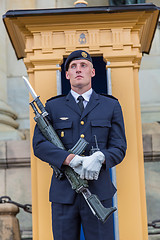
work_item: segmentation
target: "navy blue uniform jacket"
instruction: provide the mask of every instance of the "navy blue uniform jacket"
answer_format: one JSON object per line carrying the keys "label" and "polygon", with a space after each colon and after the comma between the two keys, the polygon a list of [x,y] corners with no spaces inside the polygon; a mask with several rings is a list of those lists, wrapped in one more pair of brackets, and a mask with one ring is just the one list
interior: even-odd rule
{"label": "navy blue uniform jacket", "polygon": [[[46,109],[49,114],[49,119],[64,145],[67,151],[60,149],[45,139],[36,125],[33,140],[33,147],[35,156],[46,162],[59,168],[61,168],[64,161],[69,154],[67,150],[72,148],[78,140],[82,133],[89,144],[84,154],[89,156],[89,151],[93,145],[95,148],[95,139],[94,135],[96,135],[99,147],[105,156],[106,162],[101,169],[98,180],[89,181],[89,188],[92,193],[97,195],[100,200],[105,200],[113,197],[116,190],[111,181],[109,169],[118,164],[123,160],[126,150],[126,142],[124,126],[122,113],[120,105],[117,99],[110,97],[97,94],[93,91],[89,102],[81,115],[80,110],[73,97],[70,92],[67,96],[56,97],[47,101],[46,105]],[[77,193],[71,189],[71,185],[66,178],[62,180],[58,180],[53,173],[50,190],[50,201],[52,202],[72,204]]]}

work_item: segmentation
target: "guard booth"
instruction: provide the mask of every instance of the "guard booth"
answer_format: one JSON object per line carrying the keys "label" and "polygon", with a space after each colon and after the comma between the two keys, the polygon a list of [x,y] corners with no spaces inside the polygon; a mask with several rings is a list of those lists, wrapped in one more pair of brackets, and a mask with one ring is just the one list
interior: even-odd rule
{"label": "guard booth", "polygon": [[[138,73],[142,57],[142,53],[149,53],[157,23],[159,12],[158,8],[152,4],[141,4],[139,5],[129,5],[118,7],[82,7],[59,9],[15,10],[6,12],[3,17],[4,23],[9,36],[18,59],[23,58],[26,66],[30,82],[36,92],[40,96],[43,103],[49,98],[60,93],[63,90],[59,75],[60,75],[62,61],[73,51],[79,49],[83,49],[89,52],[92,57],[100,57],[104,60],[106,69],[111,69],[111,78],[112,94],[119,100],[123,110],[128,148],[126,156],[123,162],[116,167],[117,196],[118,214],[116,218],[118,223],[116,230],[116,239],[125,240],[148,240],[144,172],[141,121]],[[33,215],[33,240],[52,240],[51,219],[51,215],[50,204],[48,199],[52,170],[47,164],[35,158],[31,146],[32,195]],[[35,124],[33,120],[33,114],[30,110],[31,141],[32,143],[33,129]]]}

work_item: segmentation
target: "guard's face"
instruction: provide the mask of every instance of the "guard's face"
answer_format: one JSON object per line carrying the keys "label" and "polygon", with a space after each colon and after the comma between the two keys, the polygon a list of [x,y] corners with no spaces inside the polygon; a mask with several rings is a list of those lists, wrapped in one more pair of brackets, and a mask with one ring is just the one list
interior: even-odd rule
{"label": "guard's face", "polygon": [[87,60],[81,59],[79,60],[73,60],[70,64],[68,70],[67,72],[66,70],[66,78],[70,80],[71,87],[74,91],[78,92],[79,90],[83,90],[83,92],[88,91],[91,87],[91,78],[95,76],[95,70],[93,67],[92,63]]}

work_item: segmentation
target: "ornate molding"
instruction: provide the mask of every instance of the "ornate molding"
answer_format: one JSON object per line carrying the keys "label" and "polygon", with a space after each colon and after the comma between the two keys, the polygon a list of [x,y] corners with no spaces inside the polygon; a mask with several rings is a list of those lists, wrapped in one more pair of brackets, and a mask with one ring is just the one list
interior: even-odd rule
{"label": "ornate molding", "polygon": [[24,134],[17,130],[19,126],[19,123],[15,120],[17,119],[17,115],[4,101],[0,100],[0,140],[18,140],[23,139],[25,138]]}
{"label": "ornate molding", "polygon": [[4,101],[0,101],[0,123],[8,125],[16,129],[17,129],[19,125],[15,120],[17,119],[17,115]]}
{"label": "ornate molding", "polygon": [[[31,49],[29,45],[26,42],[29,35],[32,36],[40,33],[42,38],[40,43],[41,51],[46,52],[51,52],[58,47],[62,49],[64,47],[68,53],[69,52],[72,44],[74,49],[82,46],[81,43],[85,44],[86,48],[89,43],[86,36],[86,41],[82,41],[76,45],[75,39],[71,39],[76,36],[72,32],[70,36],[66,32],[77,30],[78,31],[92,30],[99,31],[99,44],[105,44],[109,39],[101,40],[101,31],[111,31],[109,41],[112,45],[114,50],[121,50],[126,47],[126,44],[135,44],[131,36],[129,43],[123,32],[130,30],[131,34],[135,31],[141,45],[140,51],[147,53],[149,52],[153,37],[159,13],[159,9],[153,4],[145,4],[140,8],[127,5],[126,11],[124,11],[124,7],[114,8],[109,6],[107,7],[69,8],[64,10],[58,9],[28,10],[18,11],[8,11],[3,17],[4,22],[8,32],[9,36],[11,36],[12,42],[18,58],[22,58],[26,57],[25,47],[26,47],[28,54]],[[62,38],[59,41],[55,40],[55,35],[61,33]],[[82,0],[83,1],[78,1],[74,4],[86,4],[86,1]],[[97,39],[96,33],[93,38],[95,42],[96,37]],[[97,46],[93,45],[97,52],[98,51]],[[37,48],[37,43],[33,45]],[[63,35],[66,35],[64,39]],[[137,47],[139,48],[139,42]]]}
{"label": "ornate molding", "polygon": [[64,57],[65,57],[73,51],[80,48],[85,49],[91,54],[96,55],[102,55],[102,53],[105,53],[105,59],[115,63],[109,67],[117,67],[117,63],[117,59],[121,59],[118,67],[123,67],[128,66],[132,67],[139,68],[140,61],[142,56],[140,47],[139,36],[138,37],[139,32],[138,30],[134,31],[130,28],[119,27],[117,28],[112,28],[104,27],[102,28],[95,26],[95,28],[90,29],[79,30],[81,29],[73,30],[56,30],[50,31],[33,32],[32,36],[26,36],[26,51],[27,56],[24,60],[26,65],[29,72],[37,71],[46,69],[47,70],[60,70],[60,68],[57,69],[56,65],[61,63]]}
{"label": "ornate molding", "polygon": [[66,52],[68,52],[72,51],[74,45],[75,47],[76,45],[76,31],[66,31],[65,34],[65,44]]}
{"label": "ornate molding", "polygon": [[111,30],[112,32],[112,38],[113,46],[113,50],[123,50],[124,48],[124,34],[123,29],[115,29],[115,28]]}
{"label": "ornate molding", "polygon": [[89,50],[92,51],[99,51],[100,49],[99,50],[100,41],[99,34],[100,30],[98,29],[94,29],[92,30],[88,30],[89,38]]}
{"label": "ornate molding", "polygon": [[53,51],[53,37],[52,32],[48,31],[49,32],[42,32],[41,34],[42,48],[42,53],[52,53]]}

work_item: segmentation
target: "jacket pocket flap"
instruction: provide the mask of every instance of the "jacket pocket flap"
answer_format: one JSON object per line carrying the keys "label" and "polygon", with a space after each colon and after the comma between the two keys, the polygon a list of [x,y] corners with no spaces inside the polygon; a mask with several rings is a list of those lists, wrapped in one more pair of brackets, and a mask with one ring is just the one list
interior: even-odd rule
{"label": "jacket pocket flap", "polygon": [[73,127],[72,126],[72,121],[64,121],[60,122],[54,122],[54,128],[57,129],[65,129]]}
{"label": "jacket pocket flap", "polygon": [[111,127],[111,122],[106,120],[92,120],[91,123],[92,126],[95,127]]}

